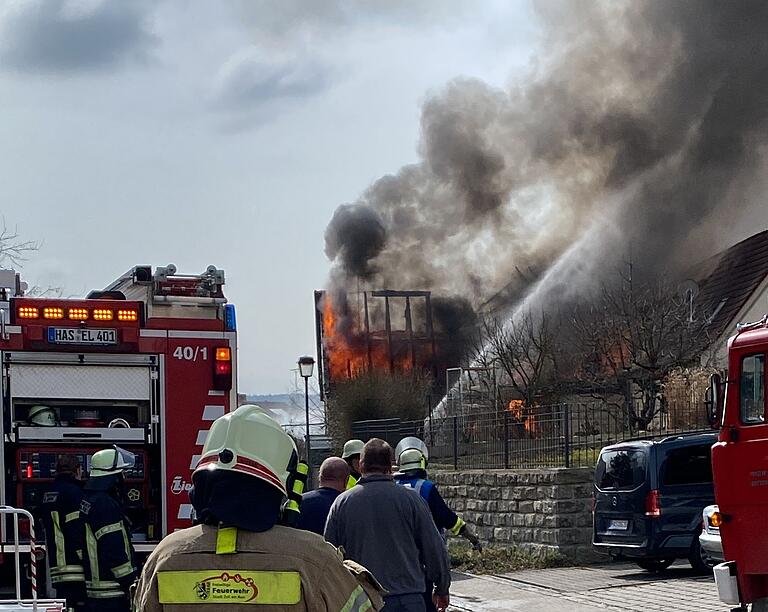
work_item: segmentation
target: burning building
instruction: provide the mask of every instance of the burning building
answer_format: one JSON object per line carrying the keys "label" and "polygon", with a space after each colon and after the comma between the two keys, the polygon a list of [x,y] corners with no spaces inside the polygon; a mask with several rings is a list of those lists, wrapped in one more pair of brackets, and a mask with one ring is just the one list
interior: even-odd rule
{"label": "burning building", "polygon": [[447,305],[445,300],[433,299],[429,291],[372,290],[352,293],[315,291],[315,313],[317,348],[322,395],[328,394],[335,384],[371,371],[396,372],[428,372],[432,377],[436,388],[444,388],[445,370],[461,357],[461,343],[456,339],[469,332],[452,326],[455,322],[448,314],[456,311],[456,306]]}
{"label": "burning building", "polygon": [[[627,260],[638,270],[678,272],[766,223],[764,198],[765,142],[768,138],[768,5],[763,0],[680,2],[625,0],[581,3],[553,0],[535,5],[545,37],[531,69],[506,90],[473,79],[457,79],[426,99],[422,109],[419,160],[375,181],[355,202],[339,205],[325,232],[325,251],[332,265],[327,294],[353,296],[356,286],[418,288],[432,293],[434,353],[429,333],[414,360],[407,324],[393,330],[365,328],[369,318],[355,314],[350,323],[343,315],[350,302],[323,305],[318,343],[326,353],[330,380],[370,367],[394,368],[426,362],[433,369],[442,337],[468,347],[467,339],[439,329],[435,296],[457,296],[465,306],[452,311],[460,319],[470,317],[494,296],[494,309],[510,318],[557,307],[596,289]],[[368,306],[377,299],[368,291]]]}

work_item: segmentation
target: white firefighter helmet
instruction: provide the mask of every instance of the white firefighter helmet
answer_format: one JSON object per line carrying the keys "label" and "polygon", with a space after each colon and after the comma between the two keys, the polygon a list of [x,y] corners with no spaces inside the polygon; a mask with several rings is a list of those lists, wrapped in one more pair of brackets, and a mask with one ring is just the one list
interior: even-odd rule
{"label": "white firefighter helmet", "polygon": [[99,477],[108,476],[121,473],[125,470],[135,466],[135,455],[129,451],[116,446],[96,452],[91,459],[89,477]]}
{"label": "white firefighter helmet", "polygon": [[398,467],[401,472],[406,472],[410,470],[421,469],[426,469],[426,459],[422,451],[414,448],[410,448],[403,451],[398,457]]}
{"label": "white firefighter helmet", "polygon": [[266,414],[263,409],[255,405],[244,405],[220,417],[212,424],[204,446],[202,455],[193,475],[204,470],[227,470],[241,473],[261,479],[287,495],[287,482],[298,461],[296,447],[292,439],[275,420]]}
{"label": "white firefighter helmet", "polygon": [[364,446],[364,441],[357,439],[352,439],[347,441],[344,445],[342,454],[341,458],[346,460],[353,456],[361,454]]}
{"label": "white firefighter helmet", "polygon": [[425,443],[421,439],[411,436],[402,439],[398,444],[395,450],[395,455],[398,461],[398,465],[401,470],[414,468],[404,468],[400,458],[405,451],[412,450],[418,450],[423,457],[423,464],[422,468],[426,467],[426,464],[429,458],[429,450]]}
{"label": "white firefighter helmet", "polygon": [[29,410],[29,423],[35,426],[50,427],[54,427],[59,425],[58,416],[56,409],[50,406],[36,405]]}

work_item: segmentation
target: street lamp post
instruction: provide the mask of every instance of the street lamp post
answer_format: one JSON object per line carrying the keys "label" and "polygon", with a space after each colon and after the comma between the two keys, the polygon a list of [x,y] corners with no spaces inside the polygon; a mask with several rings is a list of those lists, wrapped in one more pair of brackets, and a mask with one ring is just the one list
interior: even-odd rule
{"label": "street lamp post", "polygon": [[310,356],[303,356],[298,359],[299,372],[304,380],[305,386],[305,406],[306,428],[306,451],[307,463],[311,468],[311,459],[310,455],[311,447],[310,424],[309,407],[308,382],[309,378],[312,377],[315,360]]}

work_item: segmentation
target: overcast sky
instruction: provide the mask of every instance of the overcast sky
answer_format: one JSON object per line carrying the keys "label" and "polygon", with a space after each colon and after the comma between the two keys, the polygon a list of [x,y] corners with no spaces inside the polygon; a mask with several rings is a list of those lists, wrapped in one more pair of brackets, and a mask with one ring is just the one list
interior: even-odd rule
{"label": "overcast sky", "polygon": [[282,393],[291,385],[290,370],[299,354],[315,354],[312,291],[323,286],[329,269],[322,244],[325,227],[337,205],[352,201],[377,178],[417,159],[420,103],[456,76],[478,77],[493,85],[506,86],[535,59],[538,36],[535,18],[527,2],[436,0],[331,1],[196,1],[0,0],[0,191],[5,222],[44,246],[23,268],[30,283],[58,285],[74,295],[102,287],[133,265],[175,263],[181,273],[201,272],[209,263],[226,269],[228,297],[238,308],[241,392]]}

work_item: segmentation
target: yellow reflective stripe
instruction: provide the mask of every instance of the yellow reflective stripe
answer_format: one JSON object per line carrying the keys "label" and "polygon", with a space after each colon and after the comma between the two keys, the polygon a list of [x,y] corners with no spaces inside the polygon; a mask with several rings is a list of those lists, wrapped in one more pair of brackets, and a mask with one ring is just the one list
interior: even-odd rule
{"label": "yellow reflective stripe", "polygon": [[[132,552],[132,548],[127,531],[121,523],[121,528],[125,550],[125,557],[127,561],[125,565],[130,565],[133,557]],[[131,564],[132,572],[134,567]]]}
{"label": "yellow reflective stripe", "polygon": [[358,585],[353,591],[346,603],[340,610],[339,612],[364,612],[372,608],[372,604],[362,587]]}
{"label": "yellow reflective stripe", "polygon": [[456,523],[450,530],[450,531],[453,535],[458,536],[461,530],[465,525],[466,523],[461,518],[457,518],[457,522]]}
{"label": "yellow reflective stripe", "polygon": [[346,489],[350,489],[356,485],[358,481],[354,476],[350,475],[347,480]]}
{"label": "yellow reflective stripe", "polygon": [[292,489],[293,493],[298,494],[300,497],[304,490],[304,484],[301,480],[296,480],[293,484]]}
{"label": "yellow reflective stripe", "polygon": [[113,524],[107,525],[101,528],[94,533],[96,540],[98,540],[105,535],[122,530],[123,528],[122,522],[118,522]]}
{"label": "yellow reflective stripe", "polygon": [[128,562],[116,567],[112,568],[112,572],[115,578],[121,578],[126,576],[134,572],[135,568],[130,560]]}
{"label": "yellow reflective stripe", "polygon": [[309,471],[309,466],[308,464],[303,462],[299,462],[297,466],[297,470],[300,474],[307,475]]}
{"label": "yellow reflective stripe", "polygon": [[86,582],[86,587],[88,590],[99,591],[120,589],[121,588],[119,583],[115,581],[99,581],[95,580]]}
{"label": "yellow reflective stripe", "polygon": [[50,570],[51,578],[51,582],[55,584],[57,583],[70,582],[84,582],[85,578],[83,567],[76,565],[68,565],[70,566],[56,567],[52,567]]}
{"label": "yellow reflective stripe", "polygon": [[289,500],[286,505],[285,509],[297,512],[300,512],[300,508],[298,503],[294,500]]}
{"label": "yellow reflective stripe", "polygon": [[80,515],[79,511],[75,511],[66,515],[64,520],[65,522],[66,523],[79,519]]}
{"label": "yellow reflective stripe", "polygon": [[[91,573],[98,578],[98,569],[99,565],[98,556],[98,546],[91,527],[86,522],[85,526],[86,544],[88,558],[88,562],[91,568],[95,568]],[[86,585],[89,590],[95,584],[92,582],[87,582]]]}
{"label": "yellow reflective stripe", "polygon": [[253,571],[242,569],[212,569],[200,571],[161,571],[157,573],[159,600],[159,604],[228,604],[295,605],[301,601],[301,578],[299,572]]}
{"label": "yellow reflective stripe", "polygon": [[106,598],[122,598],[127,595],[121,590],[99,591],[95,592],[87,589],[87,597],[97,599]]}
{"label": "yellow reflective stripe", "polygon": [[86,590],[89,598],[106,598],[125,597],[125,594],[122,590],[118,582],[110,581],[95,581],[86,581]]}
{"label": "yellow reflective stripe", "polygon": [[55,566],[50,568],[50,574],[77,573],[82,573],[84,568],[80,565],[66,565],[64,566]]}
{"label": "yellow reflective stripe", "polygon": [[69,582],[84,582],[85,578],[84,573],[78,574],[67,574],[59,576],[52,576],[51,579],[52,584],[55,584]]}
{"label": "yellow reflective stripe", "polygon": [[51,513],[54,535],[56,554],[56,566],[62,566],[66,565],[66,559],[64,535],[62,530],[58,511],[52,511]]}
{"label": "yellow reflective stripe", "polygon": [[237,540],[237,528],[233,527],[226,527],[217,529],[216,554],[232,554],[237,552],[236,546]]}

